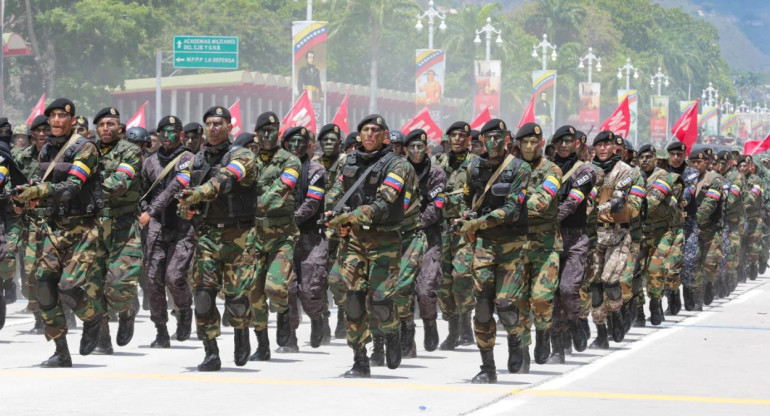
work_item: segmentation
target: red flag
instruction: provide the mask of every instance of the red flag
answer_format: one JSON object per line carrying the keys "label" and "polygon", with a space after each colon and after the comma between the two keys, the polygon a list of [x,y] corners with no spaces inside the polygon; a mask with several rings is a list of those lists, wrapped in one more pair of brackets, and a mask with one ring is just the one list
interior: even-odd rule
{"label": "red flag", "polygon": [[46,95],[44,92],[41,97],[37,103],[31,111],[31,113],[26,122],[26,125],[29,126],[31,125],[35,117],[44,113],[45,107],[45,101]]}
{"label": "red flag", "polygon": [[129,120],[126,124],[127,131],[129,128],[136,127],[146,128],[146,115],[145,111],[147,104],[148,106],[148,101],[146,101]]}
{"label": "red flag", "polygon": [[697,140],[698,132],[698,115],[699,99],[696,99],[695,103],[681,116],[674,125],[671,131],[678,140],[686,146],[685,152],[688,156],[693,146]]}
{"label": "red flag", "polygon": [[532,95],[529,103],[523,114],[521,119],[517,127],[520,128],[524,125],[528,123],[533,123],[536,121],[534,112],[535,106],[535,95]]}
{"label": "red flag", "polygon": [[475,130],[479,130],[486,122],[491,120],[490,112],[488,107],[485,108],[473,121],[470,125],[471,129]]}
{"label": "red flag", "polygon": [[603,122],[598,131],[603,131],[607,130],[611,131],[615,134],[626,138],[630,130],[630,112],[628,95],[626,96],[611,116]]}
{"label": "red flag", "polygon": [[305,90],[298,100],[284,118],[281,123],[281,135],[286,130],[292,127],[302,126],[313,132],[316,132],[316,117],[306,90]]}
{"label": "red flag", "polygon": [[240,99],[238,99],[233,105],[229,107],[229,111],[231,115],[231,123],[233,127],[231,133],[233,137],[237,137],[242,131],[241,115],[240,104]]}
{"label": "red flag", "polygon": [[349,90],[348,90],[339,108],[332,121],[332,124],[339,126],[342,131],[347,136],[349,132],[348,109],[348,102]]}
{"label": "red flag", "polygon": [[753,141],[746,141],[744,145],[744,154],[749,155],[753,155],[764,152],[770,150],[770,134],[764,140],[760,141],[759,140]]}
{"label": "red flag", "polygon": [[427,105],[423,110],[405,124],[401,129],[401,130],[405,135],[416,129],[421,129],[425,131],[428,137],[428,140],[434,142],[434,144],[440,144],[443,133],[439,126],[434,122],[430,115]]}

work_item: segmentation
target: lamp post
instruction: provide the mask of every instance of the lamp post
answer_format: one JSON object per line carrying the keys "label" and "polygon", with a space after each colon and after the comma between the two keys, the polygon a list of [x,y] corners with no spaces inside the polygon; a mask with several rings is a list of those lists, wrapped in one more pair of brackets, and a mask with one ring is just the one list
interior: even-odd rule
{"label": "lamp post", "polygon": [[477,45],[481,44],[480,34],[485,33],[486,47],[486,60],[489,61],[491,52],[491,42],[492,34],[497,34],[496,44],[502,45],[503,41],[501,37],[501,31],[497,29],[491,25],[491,18],[487,17],[485,26],[478,30],[476,30],[476,36],[473,42]]}
{"label": "lamp post", "polygon": [[738,111],[741,113],[746,113],[749,111],[749,107],[746,105],[745,101],[742,101],[740,106],[738,107]]}
{"label": "lamp post", "polygon": [[422,19],[427,17],[428,23],[428,32],[429,36],[428,49],[433,49],[434,21],[438,17],[441,21],[439,28],[442,32],[446,30],[447,26],[446,27],[445,21],[446,15],[441,13],[433,7],[434,3],[432,0],[429,3],[429,8],[425,12],[421,14],[418,12],[417,18],[418,20],[415,29],[419,32],[423,29]]}
{"label": "lamp post", "polygon": [[669,87],[669,77],[662,73],[661,69],[659,66],[656,74],[651,77],[650,86],[653,87],[657,84],[657,95],[660,96],[661,94],[661,89],[662,85]]}
{"label": "lamp post", "polygon": [[592,53],[592,47],[589,47],[588,52],[586,55],[580,58],[578,68],[583,69],[585,68],[584,61],[587,62],[588,70],[588,83],[592,83],[592,78],[593,62],[596,61],[596,67],[597,71],[601,72],[601,58]]}
{"label": "lamp post", "polygon": [[627,58],[626,64],[618,69],[618,73],[617,75],[618,79],[622,79],[623,75],[622,71],[625,70],[626,84],[626,90],[630,90],[630,84],[631,70],[634,70],[633,77],[634,79],[638,79],[638,68],[632,66],[630,62],[630,58]]}
{"label": "lamp post", "polygon": [[730,102],[729,98],[726,98],[722,104],[722,108],[723,108],[725,113],[729,114],[734,112],[735,108],[735,106]]}
{"label": "lamp post", "polygon": [[712,87],[712,82],[709,82],[709,86],[703,90],[702,94],[702,98],[706,107],[715,107],[719,98],[718,89]]}
{"label": "lamp post", "polygon": [[551,43],[547,39],[547,34],[543,34],[543,40],[539,44],[533,45],[533,51],[531,56],[536,59],[538,58],[538,48],[542,49],[541,53],[542,59],[542,70],[545,71],[547,70],[547,53],[548,49],[552,50],[551,54],[551,58],[554,62],[557,56],[556,49],[556,45]]}

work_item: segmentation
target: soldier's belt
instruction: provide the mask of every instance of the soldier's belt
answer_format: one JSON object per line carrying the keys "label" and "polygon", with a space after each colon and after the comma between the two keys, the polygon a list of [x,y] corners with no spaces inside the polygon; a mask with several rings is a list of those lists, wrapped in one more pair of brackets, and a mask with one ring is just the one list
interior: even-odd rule
{"label": "soldier's belt", "polygon": [[667,221],[660,221],[655,223],[649,224],[643,224],[642,227],[643,232],[646,233],[655,232],[660,230],[664,230],[669,228],[669,222]]}
{"label": "soldier's belt", "polygon": [[629,229],[630,227],[630,223],[608,223],[600,222],[596,224],[598,228],[607,229]]}
{"label": "soldier's belt", "polygon": [[102,208],[100,215],[104,217],[114,218],[131,213],[137,213],[137,205],[125,205],[125,206],[114,208],[106,207]]}
{"label": "soldier's belt", "polygon": [[256,217],[254,220],[254,225],[261,228],[276,227],[291,224],[295,221],[293,217],[285,216],[287,217]]}
{"label": "soldier's belt", "polygon": [[237,221],[225,223],[210,223],[206,222],[205,225],[213,227],[222,229],[235,228],[249,228],[254,226],[254,221],[248,220],[244,221]]}
{"label": "soldier's belt", "polygon": [[545,232],[546,231],[557,231],[558,227],[555,222],[550,223],[546,223],[534,225],[530,223],[527,228],[527,231],[529,234]]}

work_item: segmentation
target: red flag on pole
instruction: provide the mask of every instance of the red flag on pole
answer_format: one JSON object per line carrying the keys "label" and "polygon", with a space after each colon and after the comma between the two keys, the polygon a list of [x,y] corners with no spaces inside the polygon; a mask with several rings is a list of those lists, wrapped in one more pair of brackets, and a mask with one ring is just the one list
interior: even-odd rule
{"label": "red flag on pole", "polygon": [[528,123],[532,123],[536,122],[534,108],[535,110],[535,95],[533,94],[527,107],[524,112],[520,121],[517,128],[521,128],[524,125]]}
{"label": "red flag on pole", "polygon": [[313,132],[316,132],[316,117],[306,89],[297,101],[281,122],[281,135],[286,130],[292,127],[302,126]]}
{"label": "red flag on pole", "polygon": [[766,138],[761,141],[758,140],[754,141],[746,141],[744,145],[744,154],[749,155],[753,155],[764,152],[770,150],[770,134]]}
{"label": "red flag on pole", "polygon": [[485,108],[473,121],[470,125],[471,129],[475,130],[479,130],[486,122],[491,120],[491,115],[488,107]]}
{"label": "red flag on pole", "polygon": [[233,137],[237,137],[242,131],[241,113],[240,104],[240,99],[237,99],[235,103],[228,109],[231,115],[231,123],[233,127],[231,133]]}
{"label": "red flag on pole", "polygon": [[31,111],[31,113],[26,122],[26,125],[29,126],[31,125],[35,117],[44,113],[45,107],[45,101],[46,95],[44,92],[41,97],[37,103]]}
{"label": "red flag on pole", "polygon": [[134,127],[140,127],[146,129],[146,114],[145,110],[147,105],[148,105],[148,101],[146,101],[129,120],[126,124],[126,129]]}
{"label": "red flag on pole", "polygon": [[598,131],[603,131],[607,130],[611,131],[615,134],[626,138],[630,130],[630,109],[628,96],[626,96],[611,116],[603,122]]}
{"label": "red flag on pole", "polygon": [[430,115],[427,105],[423,110],[405,124],[401,129],[401,130],[405,135],[416,129],[421,129],[425,131],[428,137],[428,140],[434,142],[434,144],[440,144],[443,133],[439,126],[434,122]]}
{"label": "red flag on pole", "polygon": [[348,102],[349,90],[348,90],[339,108],[332,121],[332,124],[339,126],[342,131],[347,136],[349,132],[348,109]]}
{"label": "red flag on pole", "polygon": [[693,146],[697,140],[698,132],[698,115],[699,99],[696,99],[695,103],[681,116],[674,125],[671,131],[678,140],[686,145],[685,152],[688,156]]}

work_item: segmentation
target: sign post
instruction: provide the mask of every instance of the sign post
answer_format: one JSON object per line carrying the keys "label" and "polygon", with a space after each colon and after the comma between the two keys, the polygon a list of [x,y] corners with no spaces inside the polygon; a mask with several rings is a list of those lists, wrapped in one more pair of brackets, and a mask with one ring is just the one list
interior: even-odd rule
{"label": "sign post", "polygon": [[178,68],[226,69],[237,69],[239,62],[239,38],[231,36],[175,36],[173,48],[173,67]]}

